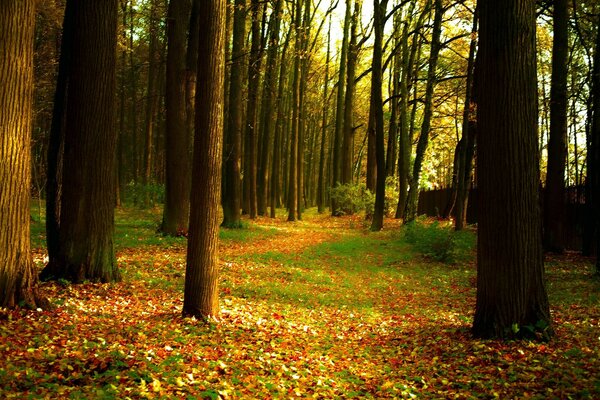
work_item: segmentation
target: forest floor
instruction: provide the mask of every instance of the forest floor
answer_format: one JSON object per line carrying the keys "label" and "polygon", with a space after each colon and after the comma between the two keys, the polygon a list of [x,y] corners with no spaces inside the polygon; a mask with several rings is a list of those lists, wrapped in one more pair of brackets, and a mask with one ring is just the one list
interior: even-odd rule
{"label": "forest floor", "polygon": [[[52,310],[0,310],[0,398],[299,398],[303,397],[326,398],[600,398],[600,282],[592,277],[592,261],[573,254],[547,259],[548,288],[556,337],[549,342],[475,340],[470,333],[475,297],[475,264],[472,250],[460,263],[444,264],[422,255],[406,240],[405,228],[388,219],[384,231],[372,234],[359,216],[336,218],[309,212],[301,223],[261,218],[240,230],[222,230],[220,249],[221,276],[220,291],[221,317],[210,324],[181,316],[185,262],[186,238],[165,238],[156,233],[161,210],[129,210],[117,212],[116,246],[123,282],[112,284],[54,282],[41,284],[41,291],[56,307]],[[33,215],[32,239],[38,268],[43,267],[43,222]]]}

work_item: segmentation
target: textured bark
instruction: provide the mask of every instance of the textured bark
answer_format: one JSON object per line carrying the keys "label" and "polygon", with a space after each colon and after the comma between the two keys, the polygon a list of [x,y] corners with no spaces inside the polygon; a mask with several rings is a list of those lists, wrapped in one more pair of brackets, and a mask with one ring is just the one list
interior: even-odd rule
{"label": "textured bark", "polygon": [[86,280],[108,282],[120,280],[113,246],[115,190],[115,176],[114,172],[116,139],[115,120],[115,95],[117,0],[101,2],[74,2],[73,56],[69,68],[64,152],[63,185],[60,222],[60,248],[56,263],[49,264],[42,273],[43,279],[64,278],[74,282]]}
{"label": "textured bark", "polygon": [[569,16],[567,0],[553,0],[553,39],[550,105],[550,129],[548,147],[548,162],[546,179],[544,217],[544,246],[546,250],[558,253],[564,252],[564,241],[563,234],[565,203],[565,173],[567,150],[567,83],[569,50],[568,41],[568,28]]}
{"label": "textured bark", "polygon": [[322,99],[323,103],[321,131],[321,137],[319,161],[317,191],[317,204],[318,212],[320,213],[324,212],[325,206],[325,183],[327,179],[325,161],[325,153],[327,138],[328,108],[328,102],[329,71],[330,57],[331,33],[331,23],[332,19],[330,15],[327,39],[327,51],[325,67],[325,71],[323,95]]}
{"label": "textured bark", "polygon": [[189,74],[186,58],[186,51],[187,37],[190,25],[191,5],[190,0],[170,0],[167,19],[167,34],[168,46],[166,72],[166,164],[165,201],[161,231],[169,235],[187,235],[188,227],[190,191],[191,180],[190,173],[190,138],[188,122],[188,109],[186,99],[188,94]]}
{"label": "textured bark", "polygon": [[413,166],[412,180],[408,194],[406,210],[405,222],[413,221],[416,217],[417,211],[421,169],[426,150],[428,146],[431,126],[431,122],[433,115],[433,97],[434,91],[437,81],[436,75],[437,63],[441,46],[440,40],[444,10],[441,0],[434,0],[434,17],[430,53],[428,65],[428,69],[423,118]]}
{"label": "textured bark", "polygon": [[235,4],[233,28],[232,61],[229,84],[228,117],[224,154],[225,183],[223,197],[223,208],[224,218],[222,225],[229,228],[241,228],[241,204],[242,200],[241,185],[241,157],[242,135],[242,91],[244,46],[245,36],[245,14],[246,0],[236,0]]}
{"label": "textured bark", "polygon": [[30,171],[31,153],[30,144],[32,120],[33,70],[33,43],[35,20],[35,1],[0,1],[0,91],[0,161],[0,219],[0,307],[13,307],[21,304],[30,307],[37,307],[41,301],[37,296],[35,267],[30,254],[30,229],[29,225],[30,213]]}
{"label": "textured bark", "polygon": [[384,140],[382,87],[383,81],[382,76],[383,38],[385,23],[385,17],[387,4],[387,0],[374,0],[374,25],[375,35],[372,68],[372,84],[373,88],[371,92],[372,97],[371,101],[373,105],[376,136],[376,158],[377,170],[376,197],[371,229],[373,231],[378,231],[383,228],[386,170]]}
{"label": "textured bark", "polygon": [[224,96],[223,91],[225,55],[225,0],[213,0],[201,3],[199,11],[199,39],[198,80],[196,103],[195,134],[192,187],[190,226],[184,294],[183,314],[203,319],[218,318],[219,311],[218,302],[218,245],[219,223],[217,218],[220,202],[220,190],[223,126],[223,112]]}
{"label": "textured bark", "polygon": [[478,155],[477,159],[479,207],[477,296],[473,332],[477,337],[490,338],[513,336],[530,336],[536,332],[546,337],[551,334],[549,306],[545,288],[539,198],[539,162],[537,148],[537,125],[538,121],[536,73],[535,3],[528,0],[484,0],[479,3],[480,21],[480,39],[476,67],[477,83],[476,87],[478,130]]}
{"label": "textured bark", "polygon": [[[589,151],[591,154],[588,159],[588,177],[590,188],[591,197],[590,201],[593,214],[592,215],[596,228],[596,275],[600,275],[600,179],[600,171],[597,169],[600,164],[600,29],[598,29],[596,40],[592,80],[592,103],[593,117],[591,126],[590,143]],[[597,21],[600,23],[600,14]]]}

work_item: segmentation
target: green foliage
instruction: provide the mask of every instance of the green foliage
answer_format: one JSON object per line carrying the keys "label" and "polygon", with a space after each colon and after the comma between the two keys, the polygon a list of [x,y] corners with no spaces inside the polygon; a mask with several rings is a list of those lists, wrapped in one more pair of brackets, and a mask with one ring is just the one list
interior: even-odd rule
{"label": "green foliage", "polygon": [[397,177],[388,176],[386,179],[385,197],[384,210],[385,215],[392,218],[395,214],[398,201],[399,197],[399,185]]}
{"label": "green foliage", "polygon": [[126,204],[131,204],[141,208],[150,208],[156,205],[164,203],[165,195],[165,189],[164,185],[153,182],[148,184],[137,183],[135,182],[131,182],[126,185],[123,195],[122,202]]}
{"label": "green foliage", "polygon": [[411,244],[416,251],[431,259],[445,263],[451,264],[465,261],[472,257],[472,251],[475,246],[475,235],[471,232],[466,230],[458,231],[454,231],[450,225],[443,226],[437,220],[429,223],[423,218],[420,218],[407,224],[405,234],[405,239],[407,243]]}
{"label": "green foliage", "polygon": [[364,210],[367,213],[372,213],[373,211],[375,200],[375,195],[367,189],[365,184],[359,183],[361,184],[338,184],[333,188],[330,189],[330,196],[338,203],[338,211],[344,214],[353,214]]}

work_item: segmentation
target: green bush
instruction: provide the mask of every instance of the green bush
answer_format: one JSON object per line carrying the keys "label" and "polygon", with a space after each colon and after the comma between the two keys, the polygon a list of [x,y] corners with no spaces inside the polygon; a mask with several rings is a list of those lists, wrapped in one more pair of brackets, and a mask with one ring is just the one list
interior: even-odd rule
{"label": "green bush", "polygon": [[384,210],[386,216],[391,217],[395,216],[398,201],[399,199],[399,193],[398,186],[399,188],[398,178],[389,176],[386,179],[385,197]]}
{"label": "green bush", "polygon": [[330,195],[337,203],[338,211],[343,214],[353,214],[362,211],[369,213],[373,212],[375,199],[375,195],[366,188],[366,184],[338,184],[333,188],[330,189]]}
{"label": "green bush", "polygon": [[451,226],[443,226],[437,221],[427,223],[423,218],[419,218],[407,224],[405,232],[405,240],[418,252],[434,260],[450,264],[466,261],[472,257],[472,251],[475,246],[475,236],[472,232],[464,230],[455,232]]}

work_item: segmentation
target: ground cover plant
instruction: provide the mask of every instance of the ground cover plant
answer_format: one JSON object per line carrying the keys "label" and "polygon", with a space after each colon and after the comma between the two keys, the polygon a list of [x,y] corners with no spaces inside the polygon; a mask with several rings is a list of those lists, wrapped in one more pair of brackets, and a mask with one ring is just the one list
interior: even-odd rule
{"label": "ground cover plant", "polygon": [[[417,243],[438,236],[429,220],[410,234],[394,220],[387,220],[384,232],[370,233],[361,216],[329,217],[309,211],[300,222],[262,218],[246,224],[244,229],[222,231],[220,247],[221,277],[221,318],[208,324],[181,316],[186,238],[167,238],[155,232],[160,221],[160,210],[124,210],[117,212],[116,248],[123,279],[122,283],[73,285],[63,281],[42,284],[42,291],[56,308],[44,311],[2,310],[0,314],[0,398],[352,398],[600,398],[600,283],[592,277],[592,261],[573,254],[547,258],[548,286],[557,336],[548,342],[474,340],[470,333],[475,294],[474,250],[463,244],[475,239],[461,236],[458,256],[448,262],[438,262]],[[32,218],[37,267],[43,267],[43,220]]]}

